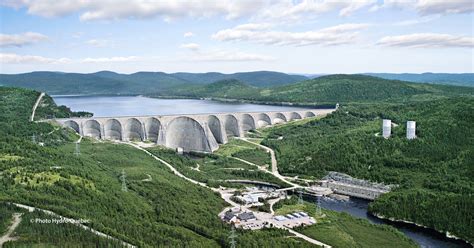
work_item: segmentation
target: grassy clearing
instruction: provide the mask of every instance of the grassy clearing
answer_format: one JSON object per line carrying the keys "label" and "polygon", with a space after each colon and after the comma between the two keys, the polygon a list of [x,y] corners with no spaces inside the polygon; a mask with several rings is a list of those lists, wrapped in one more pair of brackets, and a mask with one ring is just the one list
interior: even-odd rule
{"label": "grassy clearing", "polygon": [[317,224],[310,226],[297,228],[297,230],[308,236],[337,248],[354,247],[363,247],[374,248],[385,247],[389,248],[408,247],[417,247],[416,243],[408,238],[396,229],[387,225],[375,225],[366,220],[353,217],[346,213],[341,213],[323,209],[323,216],[316,215],[316,210],[314,205],[307,202],[303,204],[297,204],[295,199],[290,200],[286,200],[274,207],[279,207],[275,213],[282,215],[295,212],[304,211],[317,219]]}

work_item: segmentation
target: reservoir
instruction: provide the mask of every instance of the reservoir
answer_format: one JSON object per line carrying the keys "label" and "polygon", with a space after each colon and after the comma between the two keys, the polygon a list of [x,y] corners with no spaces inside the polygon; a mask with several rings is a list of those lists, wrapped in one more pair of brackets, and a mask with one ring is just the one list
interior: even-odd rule
{"label": "reservoir", "polygon": [[281,111],[301,110],[305,108],[290,106],[264,105],[238,102],[223,102],[210,100],[188,99],[167,99],[151,98],[140,96],[53,96],[54,101],[59,105],[64,105],[69,107],[74,111],[86,111],[94,113],[94,117],[127,116],[162,115],[197,114],[216,113],[239,112]]}

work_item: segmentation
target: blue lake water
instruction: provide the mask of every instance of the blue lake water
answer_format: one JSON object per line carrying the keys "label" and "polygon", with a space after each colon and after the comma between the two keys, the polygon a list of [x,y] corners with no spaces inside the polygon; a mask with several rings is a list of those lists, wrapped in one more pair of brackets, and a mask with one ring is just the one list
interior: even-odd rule
{"label": "blue lake water", "polygon": [[151,98],[139,96],[52,96],[58,105],[64,105],[69,107],[74,111],[85,111],[92,112],[97,117],[120,116],[166,115],[189,114],[213,113],[236,112],[249,112],[272,111],[286,111],[304,109],[296,107],[288,106],[265,105],[235,102],[224,102],[208,100],[188,99],[165,99]]}

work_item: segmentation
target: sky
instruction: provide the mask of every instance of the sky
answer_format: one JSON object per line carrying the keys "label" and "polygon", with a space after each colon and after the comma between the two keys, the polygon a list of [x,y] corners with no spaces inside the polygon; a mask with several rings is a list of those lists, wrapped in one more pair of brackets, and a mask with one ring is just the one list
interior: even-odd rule
{"label": "sky", "polygon": [[35,71],[54,71],[87,73],[105,70],[127,73],[142,71],[187,72],[220,72],[227,73],[265,70],[304,74],[319,74],[381,72],[403,73],[444,72],[459,73],[474,72],[474,0],[358,0],[354,1],[336,0],[178,0],[0,0],[0,73],[19,73]]}

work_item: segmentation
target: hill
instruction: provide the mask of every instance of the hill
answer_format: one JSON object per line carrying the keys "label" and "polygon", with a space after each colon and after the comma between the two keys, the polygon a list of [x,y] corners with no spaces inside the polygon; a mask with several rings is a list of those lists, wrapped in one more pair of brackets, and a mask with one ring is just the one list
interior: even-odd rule
{"label": "hill", "polygon": [[[414,222],[443,232],[447,232],[474,243],[474,213],[472,209],[474,202],[474,173],[472,165],[474,164],[474,133],[470,130],[474,119],[474,97],[470,97],[456,97],[422,101],[412,101],[400,103],[388,103],[378,102],[343,105],[339,110],[325,118],[313,120],[303,124],[293,124],[266,130],[264,144],[273,148],[276,152],[281,172],[288,175],[305,175],[310,178],[321,178],[329,171],[339,171],[355,177],[373,181],[400,185],[395,190],[375,200],[370,207],[371,212],[389,218]],[[392,127],[392,135],[388,140],[380,137],[382,118],[390,119],[398,125]],[[415,120],[417,124],[417,139],[407,141],[405,124],[406,120]]]}
{"label": "hill", "polygon": [[474,94],[474,88],[466,87],[412,83],[396,80],[390,80],[364,75],[342,75],[336,75],[322,76],[317,78],[283,86],[268,88],[260,88],[252,87],[236,80],[226,80],[204,86],[199,86],[179,88],[173,88],[165,92],[164,94],[176,96],[222,98],[279,103],[284,102],[288,102],[304,104],[328,104],[356,102],[366,102],[379,101],[386,102],[416,100],[422,100],[426,98],[437,97],[442,97],[450,95],[461,95],[465,94],[470,95]]}
{"label": "hill", "polygon": [[458,74],[452,73],[424,73],[420,74],[410,73],[403,73],[399,74],[393,73],[365,73],[365,75],[369,75],[387,79],[408,81],[412,82],[427,83],[440,84],[453,85],[474,87],[474,73],[462,73]]}
{"label": "hill", "polygon": [[35,72],[20,74],[0,74],[0,85],[28,88],[46,92],[50,94],[135,94],[156,93],[161,92],[167,89],[192,85],[203,85],[223,80],[236,79],[253,86],[258,87],[267,87],[293,83],[307,79],[306,77],[298,75],[290,75],[282,73],[269,71],[243,72],[231,74],[213,73],[175,73],[169,74],[162,72],[139,72],[131,74],[121,74],[109,71],[102,71],[94,73],[87,74],[77,73],[45,72]]}

